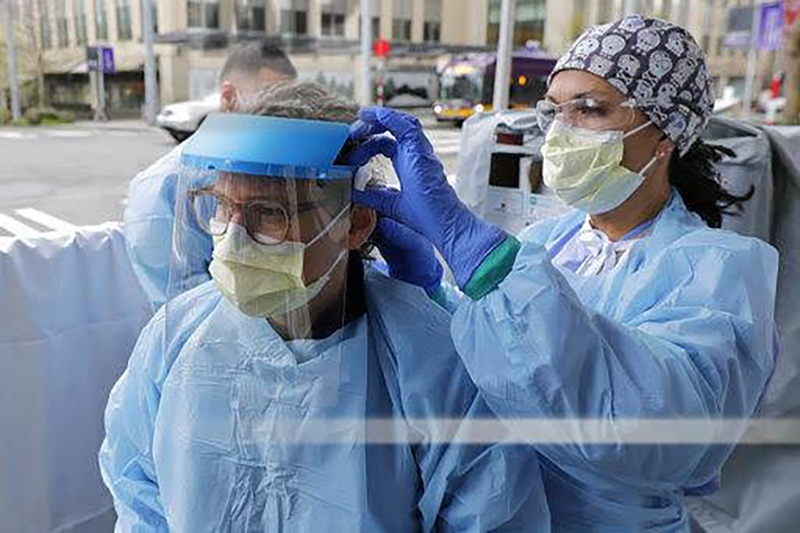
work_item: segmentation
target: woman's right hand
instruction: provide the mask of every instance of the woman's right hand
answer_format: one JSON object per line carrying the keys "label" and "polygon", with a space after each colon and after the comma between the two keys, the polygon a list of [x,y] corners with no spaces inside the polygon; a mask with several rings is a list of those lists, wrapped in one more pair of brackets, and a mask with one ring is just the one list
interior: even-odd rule
{"label": "woman's right hand", "polygon": [[[424,237],[442,254],[460,287],[465,287],[475,270],[492,250],[509,236],[503,230],[479,219],[461,202],[446,179],[443,168],[424,132],[420,123],[415,117],[386,108],[379,107],[362,109],[359,120],[351,130],[351,139],[361,143],[353,152],[350,158],[351,164],[360,166],[377,154],[391,158],[401,184],[401,190],[380,189],[354,190],[352,197],[355,202],[375,209],[378,213],[403,225]],[[382,134],[388,132],[395,138],[391,139]]]}

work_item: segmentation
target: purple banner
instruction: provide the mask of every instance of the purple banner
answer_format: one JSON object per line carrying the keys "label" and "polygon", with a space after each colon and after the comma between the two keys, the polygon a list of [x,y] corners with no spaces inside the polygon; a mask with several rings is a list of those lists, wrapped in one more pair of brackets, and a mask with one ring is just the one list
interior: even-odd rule
{"label": "purple banner", "polygon": [[761,50],[776,50],[781,49],[783,33],[783,9],[782,2],[775,2],[771,3],[763,4],[760,7],[759,27],[757,43],[757,48]]}

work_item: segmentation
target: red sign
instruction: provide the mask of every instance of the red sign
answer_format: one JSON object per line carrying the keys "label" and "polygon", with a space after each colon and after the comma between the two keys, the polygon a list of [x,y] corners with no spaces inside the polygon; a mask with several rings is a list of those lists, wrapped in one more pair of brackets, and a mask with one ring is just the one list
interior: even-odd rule
{"label": "red sign", "polygon": [[387,57],[391,50],[391,45],[389,41],[385,39],[377,39],[374,44],[374,52],[377,57]]}
{"label": "red sign", "polygon": [[787,29],[793,25],[797,20],[800,13],[800,0],[784,0],[784,14],[786,26]]}

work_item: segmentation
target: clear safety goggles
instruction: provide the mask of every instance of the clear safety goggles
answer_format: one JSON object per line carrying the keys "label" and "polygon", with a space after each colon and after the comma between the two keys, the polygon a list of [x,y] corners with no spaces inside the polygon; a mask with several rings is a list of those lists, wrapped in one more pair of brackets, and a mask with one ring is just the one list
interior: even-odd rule
{"label": "clear safety goggles", "polygon": [[613,130],[625,130],[635,123],[636,115],[636,107],[643,103],[637,99],[616,100],[605,100],[594,98],[579,98],[557,104],[548,100],[541,100],[535,105],[539,127],[546,134],[557,117],[567,124],[577,127],[598,131]]}
{"label": "clear safety goggles", "polygon": [[[213,236],[225,235],[232,223],[245,228],[250,237],[259,244],[274,245],[290,241],[302,242],[308,239],[301,226],[317,226],[312,220],[326,218],[326,214],[336,215],[348,203],[349,181],[321,183],[316,180],[290,180],[243,176],[231,174],[210,185],[188,191],[190,214],[202,230]],[[301,224],[305,220],[309,224]]]}

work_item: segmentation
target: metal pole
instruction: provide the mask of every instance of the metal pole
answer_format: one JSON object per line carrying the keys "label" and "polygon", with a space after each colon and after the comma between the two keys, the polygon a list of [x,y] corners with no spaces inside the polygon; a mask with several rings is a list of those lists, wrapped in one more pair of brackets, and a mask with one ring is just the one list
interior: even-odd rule
{"label": "metal pole", "polygon": [[371,0],[361,0],[361,6],[360,10],[361,20],[361,106],[367,106],[372,105],[372,90],[371,69],[372,47],[372,30],[371,5]]}
{"label": "metal pole", "polygon": [[13,120],[18,122],[21,118],[21,109],[19,87],[16,66],[16,55],[15,38],[13,20],[13,0],[6,0],[6,15],[5,26],[6,42],[8,58],[8,69],[9,83],[11,95],[11,108]]}
{"label": "metal pole", "polygon": [[515,20],[515,0],[502,0],[496,67],[494,87],[493,104],[494,110],[504,110],[508,108],[509,102],[511,68],[513,45],[513,36]]}
{"label": "metal pole", "polygon": [[145,52],[144,72],[145,92],[145,118],[148,125],[154,126],[156,122],[156,118],[158,111],[158,89],[156,77],[156,65],[153,47],[154,36],[153,33],[153,23],[152,0],[143,0],[143,37]]}
{"label": "metal pole", "polygon": [[96,121],[107,121],[105,91],[104,76],[105,78],[104,69],[103,47],[98,44],[96,47],[97,51],[97,60],[98,68],[95,74],[97,94],[97,108],[95,112],[94,119]]}
{"label": "metal pole", "polygon": [[104,121],[108,120],[108,116],[106,110],[107,105],[106,100],[106,96],[105,85],[104,81],[105,75],[104,71],[101,69],[98,73],[98,78],[99,82],[98,84],[99,98],[100,120]]}
{"label": "metal pole", "polygon": [[751,35],[744,91],[742,105],[742,119],[746,120],[750,118],[754,80],[756,72],[757,62],[757,43],[760,20],[760,9],[754,0],[751,0],[751,5],[753,9]]}

